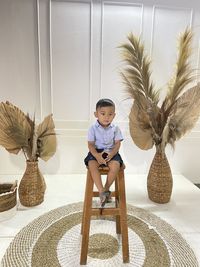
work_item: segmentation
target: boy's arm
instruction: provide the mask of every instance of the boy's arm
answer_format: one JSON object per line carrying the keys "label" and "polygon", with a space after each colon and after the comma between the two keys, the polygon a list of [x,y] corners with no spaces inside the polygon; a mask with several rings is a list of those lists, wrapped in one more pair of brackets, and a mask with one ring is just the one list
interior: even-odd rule
{"label": "boy's arm", "polygon": [[102,153],[98,153],[96,150],[95,146],[95,142],[88,141],[88,148],[92,155],[96,158],[97,162],[101,165],[102,164],[106,164],[106,160],[102,157]]}
{"label": "boy's arm", "polygon": [[121,140],[116,140],[114,146],[110,152],[109,152],[107,157],[106,160],[107,162],[112,159],[113,156],[116,155],[120,148],[121,144]]}

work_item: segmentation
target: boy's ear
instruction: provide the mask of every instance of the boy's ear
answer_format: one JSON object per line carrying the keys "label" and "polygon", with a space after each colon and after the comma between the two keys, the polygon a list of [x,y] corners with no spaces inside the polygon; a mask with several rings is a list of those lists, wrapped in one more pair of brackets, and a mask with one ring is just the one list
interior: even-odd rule
{"label": "boy's ear", "polygon": [[94,115],[97,119],[97,112],[95,110]]}

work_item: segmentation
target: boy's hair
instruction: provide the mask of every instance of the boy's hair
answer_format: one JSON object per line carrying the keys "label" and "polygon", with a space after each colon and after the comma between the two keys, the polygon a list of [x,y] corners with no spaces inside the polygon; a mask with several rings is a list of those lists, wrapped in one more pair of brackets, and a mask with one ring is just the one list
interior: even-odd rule
{"label": "boy's hair", "polygon": [[96,110],[99,108],[104,107],[111,106],[115,108],[115,106],[114,102],[110,99],[100,99],[96,104]]}

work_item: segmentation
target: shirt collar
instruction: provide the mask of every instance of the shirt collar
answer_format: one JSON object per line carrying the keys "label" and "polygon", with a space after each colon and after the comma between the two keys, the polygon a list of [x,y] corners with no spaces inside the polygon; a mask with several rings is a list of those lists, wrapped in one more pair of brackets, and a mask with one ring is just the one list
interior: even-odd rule
{"label": "shirt collar", "polygon": [[98,120],[97,120],[95,124],[95,125],[97,128],[100,127],[107,129],[106,128],[110,128],[114,127],[114,125],[112,123],[110,124],[105,128],[106,127],[104,127],[100,124]]}

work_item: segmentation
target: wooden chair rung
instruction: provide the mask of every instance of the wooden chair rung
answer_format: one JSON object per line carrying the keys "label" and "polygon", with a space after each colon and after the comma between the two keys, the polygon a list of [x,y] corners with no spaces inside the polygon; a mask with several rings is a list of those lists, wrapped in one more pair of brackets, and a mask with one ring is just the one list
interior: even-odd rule
{"label": "wooden chair rung", "polygon": [[[97,191],[93,191],[93,197],[99,197],[99,192]],[[116,193],[115,192],[111,192],[111,197],[115,197],[116,195]]]}
{"label": "wooden chair rung", "polygon": [[91,216],[92,214],[92,216],[109,215],[113,216],[120,215],[120,209],[118,208],[92,208]]}

